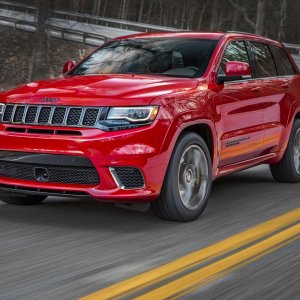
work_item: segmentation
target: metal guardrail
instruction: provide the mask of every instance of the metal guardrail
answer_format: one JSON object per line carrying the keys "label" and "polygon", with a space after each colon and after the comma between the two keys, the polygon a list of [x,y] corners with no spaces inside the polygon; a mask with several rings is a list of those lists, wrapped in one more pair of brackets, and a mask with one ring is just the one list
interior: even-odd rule
{"label": "metal guardrail", "polygon": [[[81,30],[68,28],[64,28],[57,26],[49,24],[46,26],[49,36],[82,43],[93,46],[97,46],[110,39],[103,35],[91,33],[86,32]],[[9,17],[0,16],[0,25],[5,25],[3,26],[11,27],[17,30],[17,29],[32,32],[36,32],[36,22],[27,20],[20,20]]]}
{"label": "metal guardrail", "polygon": [[[54,37],[58,37],[64,40],[79,41],[81,40],[84,44],[95,46],[97,46],[111,39],[107,37],[99,34],[97,34],[89,33],[84,31],[72,29],[67,29],[52,25],[48,25],[48,31],[49,35]],[[58,34],[59,36],[56,35]]]}
{"label": "metal guardrail", "polygon": [[[21,27],[26,26],[28,27],[28,31],[35,31],[36,22],[25,20],[20,20],[10,17],[8,17],[0,16],[0,25],[6,25],[10,27],[12,27],[16,30],[17,29],[24,29]],[[10,25],[12,26],[9,26]],[[31,29],[33,30],[30,30]]]}
{"label": "metal guardrail", "polygon": [[[105,17],[95,16],[87,14],[58,10],[52,12],[52,17],[63,20],[70,20],[84,23],[85,24],[103,25],[107,27],[119,28],[128,30],[147,31],[162,31],[171,32],[180,30],[180,29],[149,24],[133,22],[129,21]],[[109,37],[96,33],[91,33],[80,30],[60,27],[49,24],[48,27],[49,35],[69,40],[78,41],[91,45],[99,45],[100,43],[109,39]],[[31,16],[36,16],[37,11],[36,7],[20,3],[0,0],[0,8],[10,11],[21,12]],[[33,22],[26,20],[15,19],[11,17],[0,16],[0,24],[6,25],[2,23],[8,22],[5,24],[16,29],[20,29],[30,31],[36,31],[36,22]],[[297,45],[285,43],[285,46],[289,49],[292,54],[300,55],[300,45]]]}
{"label": "metal guardrail", "polygon": [[7,1],[0,1],[0,8],[4,8],[5,9],[14,11],[23,12],[30,14],[35,14],[37,10],[37,8],[33,6],[28,5],[20,3]]}
{"label": "metal guardrail", "polygon": [[[73,12],[60,10],[54,10],[51,17],[55,17],[67,20],[72,20],[81,21],[89,23],[120,28],[128,30],[152,31],[168,31],[166,32],[177,31],[181,29],[171,27],[167,27],[156,25],[135,22],[124,20],[105,17],[90,15],[89,14]],[[36,15],[37,9],[36,7],[19,3],[13,3],[9,1],[4,1],[0,0],[0,7],[8,10],[28,13]]]}
{"label": "metal guardrail", "polygon": [[287,49],[289,49],[292,54],[295,54],[300,56],[300,45],[290,44],[286,43],[284,44]]}
{"label": "metal guardrail", "polygon": [[181,29],[170,27],[164,27],[162,26],[143,23],[139,23],[125,20],[116,19],[105,17],[95,16],[87,14],[82,13],[78,13],[66,11],[55,10],[53,13],[53,17],[62,18],[67,20],[71,20],[82,21],[87,23],[91,23],[101,25],[116,27],[128,30],[136,30],[149,32],[150,31],[160,31],[173,32],[178,31]]}

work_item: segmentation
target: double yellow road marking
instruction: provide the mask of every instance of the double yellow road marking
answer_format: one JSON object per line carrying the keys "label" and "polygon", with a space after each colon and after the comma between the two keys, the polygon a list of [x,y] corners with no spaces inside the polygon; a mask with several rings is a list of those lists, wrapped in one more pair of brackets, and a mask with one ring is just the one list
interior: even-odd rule
{"label": "double yellow road marking", "polygon": [[[148,292],[136,298],[140,300],[149,299],[172,299],[177,298],[190,292],[202,285],[228,273],[244,264],[256,259],[295,239],[300,237],[300,224],[295,224],[300,221],[300,210],[299,208],[254,227],[201,250],[192,253],[171,262],[108,287],[83,298],[82,300],[120,299],[124,297],[143,290],[143,289],[159,283],[193,267],[246,246],[272,234],[275,234],[234,254],[219,260],[170,282],[162,286],[155,288]],[[289,228],[283,229],[288,226]]]}
{"label": "double yellow road marking", "polygon": [[214,263],[189,274],[170,283],[165,285],[135,299],[142,300],[165,299],[171,298],[174,299],[184,295],[217,278],[223,276],[237,267],[258,258],[262,255],[274,250],[299,236],[300,232],[300,223],[267,239],[228,257]]}

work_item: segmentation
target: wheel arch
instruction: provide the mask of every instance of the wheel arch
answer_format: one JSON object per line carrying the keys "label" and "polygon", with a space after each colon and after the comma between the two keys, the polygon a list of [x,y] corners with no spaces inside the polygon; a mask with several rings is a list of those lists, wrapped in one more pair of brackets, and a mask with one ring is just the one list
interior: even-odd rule
{"label": "wheel arch", "polygon": [[278,154],[276,158],[270,161],[271,164],[279,162],[282,158],[288,145],[289,140],[292,130],[293,125],[296,119],[300,120],[300,105],[298,101],[292,105],[286,124],[285,129],[282,135]]}
{"label": "wheel arch", "polygon": [[199,119],[194,121],[182,123],[176,126],[172,126],[174,130],[169,130],[162,146],[160,155],[166,156],[165,157],[164,161],[168,162],[165,168],[165,173],[166,173],[168,166],[170,160],[177,142],[181,135],[186,132],[192,132],[196,133],[202,137],[208,147],[211,157],[213,175],[217,165],[217,155],[218,151],[217,142],[217,136],[216,131],[214,125],[212,121],[208,119]]}
{"label": "wheel arch", "polygon": [[180,137],[183,133],[190,132],[196,133],[198,135],[203,139],[208,148],[211,157],[211,161],[213,164],[214,158],[214,153],[216,149],[215,149],[213,132],[210,126],[206,123],[199,123],[201,124],[196,124],[185,127],[181,132],[178,138],[180,138]]}

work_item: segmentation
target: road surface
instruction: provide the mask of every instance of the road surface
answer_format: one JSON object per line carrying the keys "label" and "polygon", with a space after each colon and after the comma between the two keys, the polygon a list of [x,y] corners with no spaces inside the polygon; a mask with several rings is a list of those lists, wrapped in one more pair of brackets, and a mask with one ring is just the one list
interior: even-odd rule
{"label": "road surface", "polygon": [[[31,207],[17,207],[0,203],[0,300],[11,299],[78,299],[118,282],[176,259],[189,253],[199,250],[280,215],[293,211],[300,207],[300,184],[278,184],[273,181],[266,166],[260,166],[255,168],[234,174],[218,180],[213,184],[213,189],[208,206],[201,218],[194,222],[185,224],[167,222],[157,219],[152,212],[142,213],[116,208],[109,204],[102,204],[95,201],[49,198],[43,205]],[[300,240],[294,240],[286,245],[254,261],[250,262],[215,279],[184,295],[183,299],[299,299],[300,291]]]}

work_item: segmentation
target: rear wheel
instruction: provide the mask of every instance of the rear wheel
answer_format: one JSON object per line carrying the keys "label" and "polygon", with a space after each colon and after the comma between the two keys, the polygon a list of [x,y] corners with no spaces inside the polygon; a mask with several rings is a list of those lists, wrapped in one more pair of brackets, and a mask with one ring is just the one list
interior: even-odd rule
{"label": "rear wheel", "polygon": [[29,195],[21,197],[16,196],[2,195],[0,193],[0,200],[3,202],[14,205],[22,205],[26,206],[31,205],[35,205],[39,204],[44,201],[47,197],[46,196],[36,195]]}
{"label": "rear wheel", "polygon": [[291,133],[288,145],[284,155],[282,159],[276,164],[270,165],[270,169],[273,177],[276,181],[280,182],[289,183],[300,183],[300,120],[295,120]]}
{"label": "rear wheel", "polygon": [[194,133],[184,133],[176,144],[168,169],[162,190],[160,196],[156,201],[152,203],[153,208],[159,217],[168,220],[185,222],[193,220],[200,216],[206,206],[211,187],[211,161],[209,151],[203,139],[198,135]]}

